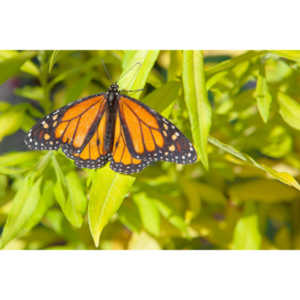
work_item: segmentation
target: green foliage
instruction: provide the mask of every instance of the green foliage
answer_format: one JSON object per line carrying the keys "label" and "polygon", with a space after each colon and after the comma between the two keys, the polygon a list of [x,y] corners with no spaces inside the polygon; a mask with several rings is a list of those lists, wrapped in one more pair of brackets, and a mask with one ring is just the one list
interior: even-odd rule
{"label": "green foliage", "polygon": [[[97,170],[79,169],[60,151],[32,151],[18,152],[14,149],[0,155],[0,247],[6,249],[248,249],[300,249],[300,192],[299,177],[300,125],[299,121],[300,109],[300,52],[283,50],[277,51],[231,51],[227,52],[199,51],[32,51],[11,51],[0,51],[0,84],[15,77],[26,83],[15,89],[14,94],[26,98],[25,102],[13,105],[5,99],[0,98],[0,147],[6,143],[6,138],[19,130],[28,131],[38,118],[76,99],[106,90],[112,81],[107,76],[106,68],[122,90],[144,89],[129,95],[139,99],[171,120],[192,140],[198,152],[199,162],[184,166],[163,162],[157,163],[138,174],[130,176],[115,173],[107,166]],[[224,53],[231,58],[224,60]]]}

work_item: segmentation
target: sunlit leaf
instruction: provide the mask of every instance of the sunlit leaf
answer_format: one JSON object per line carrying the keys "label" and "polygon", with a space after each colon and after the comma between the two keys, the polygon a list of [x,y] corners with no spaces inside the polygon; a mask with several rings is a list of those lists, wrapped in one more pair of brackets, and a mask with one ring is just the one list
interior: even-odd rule
{"label": "sunlit leaf", "polygon": [[10,135],[14,133],[21,127],[23,119],[24,114],[24,110],[22,109],[18,109],[17,107],[13,107],[4,113],[0,114],[0,142],[5,136]]}
{"label": "sunlit leaf", "polygon": [[99,243],[99,239],[102,231],[104,227],[108,222],[112,215],[117,211],[120,206],[130,187],[133,183],[135,178],[127,175],[117,174],[110,169],[106,166],[98,171],[93,181],[90,193],[89,199],[88,214],[90,230],[92,234],[96,247],[98,247]]}
{"label": "sunlit leaf", "polygon": [[4,228],[1,237],[0,243],[0,247],[4,247],[8,242],[16,237],[23,229],[25,224],[29,221],[35,210],[38,204],[40,197],[40,186],[42,181],[42,177],[35,182],[34,181],[34,176],[28,175],[24,180],[22,187],[18,191],[13,201],[12,207],[10,211]]}
{"label": "sunlit leaf", "polygon": [[298,50],[272,50],[271,52],[284,58],[296,61],[297,62],[299,62],[300,60],[300,51]]}
{"label": "sunlit leaf", "polygon": [[154,201],[145,193],[136,193],[133,198],[135,202],[138,207],[142,222],[144,226],[144,227],[147,231],[155,236],[159,236],[160,230],[160,215]]}
{"label": "sunlit leaf", "polygon": [[158,242],[148,234],[146,232],[142,232],[140,233],[134,233],[132,236],[130,241],[129,242],[128,249],[135,250],[159,250],[160,248],[160,246]]}
{"label": "sunlit leaf", "polygon": [[[20,70],[36,77],[40,76],[39,75],[39,70],[38,68],[32,61],[28,60],[21,66]],[[17,57],[19,54],[19,52],[15,50],[1,50],[0,53],[0,62],[8,59],[11,58]]]}
{"label": "sunlit leaf", "polygon": [[259,228],[259,221],[258,217],[257,208],[254,202],[247,202],[245,205],[245,210],[243,215],[238,221],[235,228],[232,248],[238,250],[251,250],[260,249],[262,237]]}
{"label": "sunlit leaf", "polygon": [[54,187],[54,195],[64,214],[70,223],[75,227],[81,227],[83,220],[83,213],[85,212],[86,204],[86,198],[83,191],[82,186],[75,172],[70,172],[64,175],[61,169],[54,156],[53,157],[53,164],[56,174],[57,180]]}
{"label": "sunlit leaf", "polygon": [[49,62],[49,68],[48,70],[49,74],[51,73],[55,63],[56,63],[58,52],[59,54],[59,50],[53,50],[50,57]]}
{"label": "sunlit leaf", "polygon": [[183,56],[183,75],[184,97],[189,114],[194,144],[200,159],[206,169],[208,169],[207,140],[211,124],[211,108],[208,102],[207,95],[204,71],[203,54],[201,51],[184,51]]}
{"label": "sunlit leaf", "polygon": [[292,98],[285,94],[279,91],[277,99],[279,103],[280,108],[279,112],[282,117],[286,123],[287,123],[292,127],[296,129],[300,130],[300,117],[299,119],[300,111],[300,104]]}
{"label": "sunlit leaf", "polygon": [[10,78],[17,74],[23,64],[28,60],[36,55],[36,51],[27,51],[19,53],[19,54],[7,59],[3,60],[0,61],[0,85]]}
{"label": "sunlit leaf", "polygon": [[272,100],[272,97],[269,90],[266,78],[261,74],[258,77],[257,81],[256,92],[256,97],[258,110],[262,118],[265,123],[267,122],[269,118],[269,114]]}

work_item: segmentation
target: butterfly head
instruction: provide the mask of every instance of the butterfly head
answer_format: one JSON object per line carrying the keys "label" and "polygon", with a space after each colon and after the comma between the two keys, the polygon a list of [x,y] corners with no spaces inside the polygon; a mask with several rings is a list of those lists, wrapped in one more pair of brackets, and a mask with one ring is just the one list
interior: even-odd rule
{"label": "butterfly head", "polygon": [[120,92],[119,89],[119,87],[117,83],[112,83],[107,92],[107,98],[109,103],[112,104],[116,96],[118,96]]}

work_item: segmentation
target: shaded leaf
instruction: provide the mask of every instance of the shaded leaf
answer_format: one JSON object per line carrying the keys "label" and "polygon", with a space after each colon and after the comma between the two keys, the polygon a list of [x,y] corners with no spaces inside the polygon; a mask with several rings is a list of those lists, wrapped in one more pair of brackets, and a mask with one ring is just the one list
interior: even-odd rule
{"label": "shaded leaf", "polygon": [[143,98],[143,102],[147,104],[150,107],[163,114],[164,116],[164,114],[168,108],[179,95],[181,84],[178,82],[173,81],[169,81],[169,82],[163,85],[159,88],[155,90],[154,91]]}

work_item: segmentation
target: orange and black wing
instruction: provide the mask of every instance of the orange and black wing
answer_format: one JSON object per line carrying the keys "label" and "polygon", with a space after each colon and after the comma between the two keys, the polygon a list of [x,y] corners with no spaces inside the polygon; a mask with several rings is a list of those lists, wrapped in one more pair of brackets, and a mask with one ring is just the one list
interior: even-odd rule
{"label": "orange and black wing", "polygon": [[127,174],[139,172],[148,165],[156,161],[167,161],[182,164],[186,164],[193,163],[197,158],[196,152],[192,144],[179,130],[176,126],[156,112],[148,107],[144,104],[132,98],[122,95],[120,95],[119,103],[115,128],[114,146],[113,147],[111,168],[118,172]]}
{"label": "orange and black wing", "polygon": [[26,137],[25,142],[29,148],[36,150],[57,150],[60,146],[64,153],[70,158],[75,160],[76,165],[80,167],[95,168],[103,166],[108,161],[108,155],[104,149],[104,141],[107,119],[106,99],[104,93],[81,99],[61,108],[47,116],[35,125],[29,132]]}

